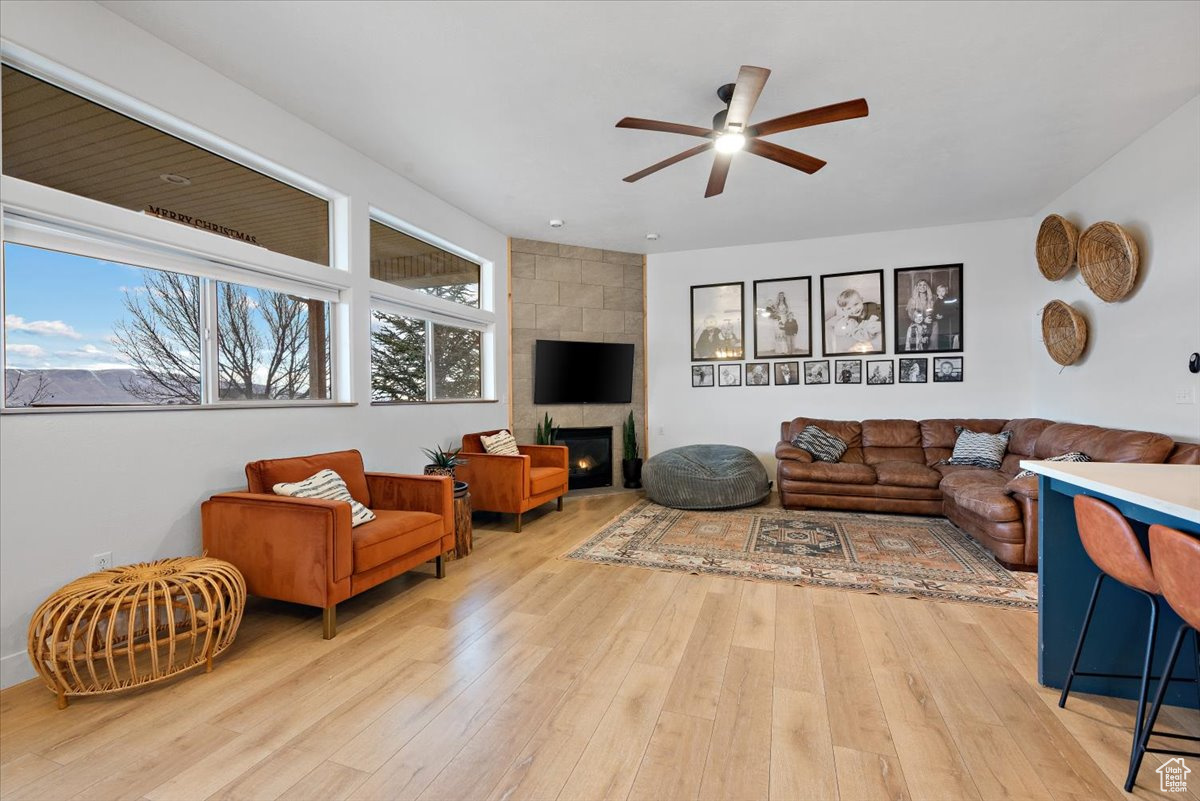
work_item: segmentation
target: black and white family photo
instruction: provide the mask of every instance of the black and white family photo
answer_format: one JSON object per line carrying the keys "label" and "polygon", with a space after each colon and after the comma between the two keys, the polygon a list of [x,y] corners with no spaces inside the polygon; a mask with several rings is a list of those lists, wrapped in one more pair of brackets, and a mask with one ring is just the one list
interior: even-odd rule
{"label": "black and white family photo", "polygon": [[894,363],[890,360],[880,360],[876,361],[867,361],[867,385],[885,385],[894,383]]}
{"label": "black and white family photo", "polygon": [[924,358],[901,358],[899,361],[899,383],[926,383],[928,375],[928,359]]}
{"label": "black and white family photo", "polygon": [[770,364],[763,362],[756,363],[746,363],[746,369],[745,382],[747,386],[765,386],[770,384]]}
{"label": "black and white family photo", "polygon": [[743,305],[744,283],[733,283],[692,286],[691,294],[692,361],[727,361],[740,360],[744,357],[743,336]]}
{"label": "black and white family photo", "polygon": [[754,301],[754,358],[759,359],[811,355],[811,323],[810,319],[811,299],[811,279],[807,277],[790,278],[755,281],[753,285]]}
{"label": "black and white family photo", "polygon": [[938,357],[933,359],[933,382],[963,382],[963,357]]}
{"label": "black and white family photo", "polygon": [[692,365],[692,387],[710,387],[714,386],[714,365]]}
{"label": "black and white family photo", "polygon": [[799,383],[799,363],[795,361],[788,361],[775,364],[775,385],[794,385]]}
{"label": "black and white family photo", "polygon": [[804,376],[806,385],[826,384],[830,383],[829,366],[828,360],[806,361],[804,367],[805,372]]}
{"label": "black and white family photo", "polygon": [[823,343],[823,356],[881,353],[886,353],[885,318],[883,307],[883,270],[861,271],[821,276]]}
{"label": "black and white family photo", "polygon": [[718,366],[718,385],[722,387],[742,385],[742,364],[723,364]]}
{"label": "black and white family photo", "polygon": [[894,270],[896,352],[950,352],[962,350],[962,264],[956,264]]}
{"label": "black and white family photo", "polygon": [[837,384],[857,384],[862,383],[862,360],[835,360],[834,365],[834,382]]}

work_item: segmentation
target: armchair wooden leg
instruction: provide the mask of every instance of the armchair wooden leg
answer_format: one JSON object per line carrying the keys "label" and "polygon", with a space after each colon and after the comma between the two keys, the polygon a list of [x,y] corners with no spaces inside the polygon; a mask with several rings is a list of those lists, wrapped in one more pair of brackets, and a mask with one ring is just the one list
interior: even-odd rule
{"label": "armchair wooden leg", "polygon": [[336,635],[336,604],[323,609],[323,617],[322,621],[323,629],[323,639],[333,639]]}
{"label": "armchair wooden leg", "polygon": [[563,496],[560,495],[557,499],[557,511],[559,512],[563,511]]}
{"label": "armchair wooden leg", "polygon": [[445,559],[444,555],[439,555],[435,558],[436,576],[439,579],[444,579],[446,575],[445,563]]}
{"label": "armchair wooden leg", "polygon": [[520,533],[522,529],[522,513],[518,512],[515,517],[515,521],[514,530],[515,533]]}

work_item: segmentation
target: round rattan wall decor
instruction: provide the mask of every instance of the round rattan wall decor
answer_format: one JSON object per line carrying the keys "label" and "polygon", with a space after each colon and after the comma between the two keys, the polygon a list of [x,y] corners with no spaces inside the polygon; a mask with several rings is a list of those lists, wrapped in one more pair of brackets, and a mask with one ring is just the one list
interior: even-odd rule
{"label": "round rattan wall decor", "polygon": [[1062,300],[1051,300],[1044,308],[1042,314],[1042,336],[1047,351],[1053,360],[1063,366],[1071,365],[1079,359],[1085,349],[1087,338],[1087,323],[1082,314]]}
{"label": "round rattan wall decor", "polygon": [[1081,274],[1088,286],[1098,297],[1107,302],[1114,302],[1123,299],[1133,288],[1137,278],[1139,263],[1139,252],[1135,241],[1122,227],[1114,223],[1105,221],[1096,223],[1085,230],[1079,239],[1078,250],[1078,260]]}
{"label": "round rattan wall decor", "polygon": [[1076,263],[1078,236],[1078,230],[1071,222],[1056,214],[1051,214],[1044,219],[1039,229],[1035,249],[1038,267],[1043,276],[1049,280],[1058,280],[1065,276]]}

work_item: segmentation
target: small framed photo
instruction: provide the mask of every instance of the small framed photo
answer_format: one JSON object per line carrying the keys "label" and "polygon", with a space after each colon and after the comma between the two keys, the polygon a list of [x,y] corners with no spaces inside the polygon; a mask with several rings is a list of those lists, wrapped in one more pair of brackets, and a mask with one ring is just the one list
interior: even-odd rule
{"label": "small framed photo", "polygon": [[963,357],[934,357],[933,362],[933,382],[963,382]]}
{"label": "small framed photo", "polygon": [[742,386],[742,365],[740,364],[722,364],[718,366],[718,385],[722,387],[735,386]]}
{"label": "small framed photo", "polygon": [[745,380],[746,386],[766,386],[770,384],[770,364],[766,362],[746,363]]}
{"label": "small framed photo", "polygon": [[799,361],[776,362],[774,382],[777,385],[794,385],[799,384],[800,379],[799,366]]}
{"label": "small framed photo", "polygon": [[886,324],[883,306],[883,270],[855,272],[821,276],[823,355],[828,356],[886,353]]}
{"label": "small framed photo", "polygon": [[894,362],[891,360],[869,360],[866,362],[867,374],[867,379],[866,383],[869,385],[889,385],[894,383]]}
{"label": "small framed photo", "polygon": [[744,282],[691,286],[691,361],[739,361],[744,358],[743,331]]}
{"label": "small framed photo", "polygon": [[834,365],[834,383],[839,384],[858,384],[862,383],[862,360],[856,359],[852,360],[835,360]]}
{"label": "small framed photo", "polygon": [[708,365],[692,365],[692,387],[714,387],[714,366],[710,364]]}
{"label": "small framed photo", "polygon": [[894,270],[895,308],[895,340],[897,353],[912,352],[939,353],[963,351],[963,322],[962,263],[927,267]]}
{"label": "small framed photo", "polygon": [[829,360],[815,360],[804,362],[804,383],[807,385],[826,384],[830,383]]}
{"label": "small framed photo", "polygon": [[754,307],[754,358],[759,359],[781,358],[812,355],[811,346],[811,277],[796,277],[755,281],[753,285]]}
{"label": "small framed photo", "polygon": [[927,383],[928,377],[928,358],[901,358],[899,361],[899,383]]}

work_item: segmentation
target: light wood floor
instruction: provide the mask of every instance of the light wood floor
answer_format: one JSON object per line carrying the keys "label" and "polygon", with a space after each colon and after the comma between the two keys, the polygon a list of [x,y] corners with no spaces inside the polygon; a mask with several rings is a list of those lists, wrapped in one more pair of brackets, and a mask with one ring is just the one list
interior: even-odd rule
{"label": "light wood floor", "polygon": [[[468,559],[450,563],[446,581],[433,580],[428,567],[342,605],[337,639],[321,640],[319,613],[286,604],[252,602],[234,647],[217,661],[216,670],[124,696],[78,699],[59,712],[49,691],[32,681],[0,693],[0,794],[13,799],[627,799],[980,799],[1122,800],[1132,703],[1077,696],[1065,711],[1055,708],[1056,694],[1035,684],[1036,617],[1033,613],[586,564],[557,558],[637,497],[616,494],[568,499],[565,512],[531,515],[521,535],[506,532],[507,521],[477,521],[477,549]],[[1135,796],[1157,797],[1159,757],[1149,755]],[[1200,729],[1195,711],[1174,709],[1165,725]],[[1168,797],[1197,799],[1199,762],[1190,793]]]}

